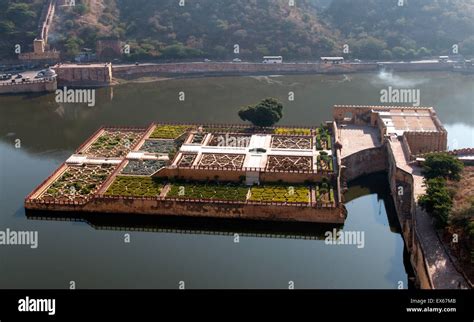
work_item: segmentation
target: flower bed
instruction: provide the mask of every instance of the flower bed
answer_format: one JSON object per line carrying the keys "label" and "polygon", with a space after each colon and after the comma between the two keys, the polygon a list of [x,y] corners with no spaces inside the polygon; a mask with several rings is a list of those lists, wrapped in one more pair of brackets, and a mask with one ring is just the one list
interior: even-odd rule
{"label": "flower bed", "polygon": [[303,186],[274,185],[266,185],[264,186],[255,186],[251,188],[251,194],[249,200],[254,201],[271,202],[294,203],[305,203],[310,201],[310,188]]}
{"label": "flower bed", "polygon": [[311,135],[311,129],[307,128],[276,128],[274,133],[278,135],[307,135],[307,136]]}
{"label": "flower bed", "polygon": [[202,144],[205,138],[207,133],[196,133],[195,135],[194,133],[190,143],[193,144]]}
{"label": "flower bed", "polygon": [[318,170],[329,171],[333,171],[334,169],[333,160],[332,156],[328,155],[328,153],[324,151],[321,151],[317,158],[318,166]]}
{"label": "flower bed", "polygon": [[287,136],[286,136],[273,136],[272,139],[271,146],[272,148],[289,149],[312,149],[312,138],[310,137]]}
{"label": "flower bed", "polygon": [[247,135],[230,133],[221,133],[219,134],[215,133],[209,141],[208,146],[231,147],[242,147],[244,148],[249,146],[251,138],[251,135]]}
{"label": "flower bed", "polygon": [[331,150],[332,148],[332,144],[331,137],[328,133],[328,135],[324,135],[318,134],[316,137],[316,146],[317,150]]}
{"label": "flower bed", "polygon": [[107,165],[108,166],[94,165],[87,165],[85,166],[71,166],[55,181],[47,189],[38,199],[62,201],[69,201],[74,200],[78,201],[85,200],[87,196],[94,194],[100,186],[108,177],[111,174],[115,167]]}
{"label": "flower bed", "polygon": [[167,165],[167,162],[162,160],[130,160],[127,165],[121,172],[121,174],[134,175],[143,175],[148,176],[153,174],[159,170]]}
{"label": "flower bed", "polygon": [[179,183],[173,184],[166,197],[179,198],[202,199],[220,200],[241,201],[245,201],[248,193],[248,187],[232,183],[225,183],[221,184],[211,183],[201,183],[198,182],[194,183]]}
{"label": "flower bed", "polygon": [[324,125],[322,125],[317,129],[316,142],[316,146],[317,150],[330,150],[332,149],[331,128]]}
{"label": "flower bed", "polygon": [[105,194],[113,196],[133,196],[138,197],[149,196],[147,197],[159,196],[164,185],[162,181],[158,179],[150,177],[130,176],[117,176],[112,184],[108,189]]}
{"label": "flower bed", "polygon": [[178,166],[183,167],[191,167],[193,164],[197,156],[197,154],[183,154],[177,164]]}
{"label": "flower bed", "polygon": [[249,133],[270,134],[274,134],[275,129],[271,128],[265,128],[247,127],[217,126],[205,126],[204,125],[203,130],[208,133]]}
{"label": "flower bed", "polygon": [[269,156],[267,162],[266,169],[270,171],[308,171],[312,170],[312,157],[283,156]]}
{"label": "flower bed", "polygon": [[150,153],[155,153],[168,154],[176,150],[176,143],[172,140],[166,140],[160,139],[162,140],[145,140],[144,144],[141,146],[140,151],[144,151]]}
{"label": "flower bed", "polygon": [[131,149],[136,141],[140,138],[143,133],[135,131],[111,131],[107,130],[95,140],[87,150],[82,153],[88,155],[95,157],[113,158],[117,158],[125,156]]}
{"label": "flower bed", "polygon": [[204,153],[199,162],[199,167],[214,167],[221,168],[238,169],[242,168],[245,157],[245,155],[227,154],[208,154]]}
{"label": "flower bed", "polygon": [[190,126],[182,125],[158,125],[150,136],[150,138],[155,139],[175,139],[179,137],[185,133],[186,131],[190,129]]}

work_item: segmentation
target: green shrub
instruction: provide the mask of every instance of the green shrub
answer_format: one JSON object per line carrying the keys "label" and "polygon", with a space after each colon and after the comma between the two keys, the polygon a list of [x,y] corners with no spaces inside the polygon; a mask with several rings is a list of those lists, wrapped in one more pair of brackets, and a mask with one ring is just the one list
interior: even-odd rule
{"label": "green shrub", "polygon": [[254,201],[275,202],[291,202],[304,203],[309,202],[309,197],[310,189],[305,186],[276,185],[266,185],[262,186],[255,186],[251,188],[251,193],[250,200]]}
{"label": "green shrub", "polygon": [[113,183],[106,192],[106,195],[121,196],[158,196],[161,192],[164,185],[162,181],[158,179],[151,177],[127,176],[117,176]]}
{"label": "green shrub", "polygon": [[186,132],[189,128],[189,126],[181,125],[158,125],[153,132],[150,137],[150,138],[155,139],[175,139],[179,137]]}
{"label": "green shrub", "polygon": [[434,216],[437,222],[437,226],[441,228],[446,226],[448,222],[449,215],[451,211],[453,205],[451,193],[446,186],[446,181],[442,178],[434,178],[426,181],[426,194],[422,195],[418,200],[421,207],[426,211]]}
{"label": "green shrub", "polygon": [[463,163],[454,156],[446,153],[432,153],[427,156],[424,163],[423,168],[423,175],[428,179],[438,178],[439,177],[452,180],[459,181],[461,177],[461,173],[464,167]]}
{"label": "green shrub", "polygon": [[245,201],[248,191],[248,187],[233,183],[223,183],[219,184],[212,182],[203,183],[201,182],[175,182],[171,187],[166,197],[179,198],[223,200],[240,201]]}

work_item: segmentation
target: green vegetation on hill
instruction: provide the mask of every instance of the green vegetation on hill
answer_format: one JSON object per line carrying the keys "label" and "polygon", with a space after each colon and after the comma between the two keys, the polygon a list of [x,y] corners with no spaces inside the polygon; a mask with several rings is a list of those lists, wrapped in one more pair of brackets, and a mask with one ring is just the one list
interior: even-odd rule
{"label": "green vegetation on hill", "polygon": [[[178,0],[151,1],[147,0],[76,0],[76,7],[59,7],[53,28],[52,46],[62,51],[65,58],[73,58],[83,47],[94,49],[97,38],[118,38],[131,46],[130,60],[163,59],[230,59],[235,57],[259,61],[263,55],[283,55],[285,60],[315,60],[324,55],[342,55],[349,58],[372,59],[405,59],[422,58],[432,55],[453,54],[452,45],[459,45],[459,53],[467,57],[474,56],[474,2],[470,0],[405,0],[403,6],[399,6],[397,0],[297,0],[294,7],[289,7],[289,0],[186,0],[184,6],[180,6]],[[43,1],[37,0],[1,0],[0,5],[0,57],[15,57],[12,48],[15,43],[23,44],[25,49],[31,49],[31,43],[35,36]],[[349,44],[349,53],[343,53],[343,44]],[[240,54],[234,53],[234,47],[238,43]]]}
{"label": "green vegetation on hill", "polygon": [[38,21],[42,9],[43,1],[39,0],[25,1],[1,0],[0,3],[0,57],[16,57],[15,52],[15,45],[19,44],[23,53],[32,49],[32,42],[35,37],[37,29]]}
{"label": "green vegetation on hill", "polygon": [[350,46],[351,56],[364,59],[389,59],[394,58],[405,59],[422,58],[430,55],[453,54],[452,45],[459,44],[459,53],[468,56],[474,55],[474,2],[470,0],[403,0],[404,5],[399,7],[399,0],[334,0],[324,13],[327,20],[331,25],[339,29],[343,40]]}
{"label": "green vegetation on hill", "polygon": [[[133,54],[134,58],[142,58],[151,55],[167,59],[203,57],[224,59],[235,57],[261,59],[263,55],[282,55],[289,58],[309,59],[320,54],[331,52],[336,46],[335,40],[328,29],[321,24],[306,0],[297,1],[297,7],[290,7],[287,0],[229,1],[202,0],[185,2],[185,6],[180,7],[175,0],[152,1],[144,0],[117,0],[121,13],[121,20],[124,29],[120,30],[121,35],[139,49]],[[240,54],[233,53],[235,44],[239,45]]]}

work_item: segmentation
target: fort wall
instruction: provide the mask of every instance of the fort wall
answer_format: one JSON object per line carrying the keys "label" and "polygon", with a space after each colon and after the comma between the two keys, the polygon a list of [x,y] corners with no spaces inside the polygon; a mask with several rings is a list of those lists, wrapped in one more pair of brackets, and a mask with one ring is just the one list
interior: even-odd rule
{"label": "fort wall", "polygon": [[425,255],[416,226],[416,203],[414,193],[414,180],[412,175],[406,171],[397,167],[394,153],[390,145],[387,140],[384,146],[387,151],[388,162],[388,166],[387,170],[391,193],[401,229],[404,242],[410,257],[410,262],[414,271],[417,285],[423,289],[431,289],[434,287],[431,280]]}
{"label": "fort wall", "polygon": [[23,61],[36,61],[53,62],[59,60],[60,56],[59,51],[50,51],[47,42],[50,28],[52,24],[55,12],[56,0],[48,0],[42,11],[38,26],[38,31],[37,36],[34,40],[33,45],[34,52],[20,53],[18,58]]}

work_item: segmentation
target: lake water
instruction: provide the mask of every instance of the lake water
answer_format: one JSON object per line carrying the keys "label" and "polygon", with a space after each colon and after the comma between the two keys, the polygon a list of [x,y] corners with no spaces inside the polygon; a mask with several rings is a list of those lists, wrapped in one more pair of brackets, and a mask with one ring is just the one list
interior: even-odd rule
{"label": "lake water", "polygon": [[[250,234],[252,227],[207,227],[212,231],[227,231],[228,235],[193,232],[198,226],[185,233],[177,231],[165,232],[159,228],[170,228],[168,223],[123,223],[113,228],[113,221],[93,225],[83,222],[27,219],[23,206],[24,197],[57,168],[86,139],[102,125],[145,126],[152,122],[238,123],[237,111],[240,106],[254,103],[265,97],[276,97],[285,103],[285,114],[281,124],[296,125],[317,125],[326,120],[331,120],[331,106],[335,104],[380,104],[380,90],[389,87],[420,89],[422,106],[433,106],[449,132],[449,147],[453,148],[474,147],[474,77],[449,73],[406,73],[395,75],[383,73],[333,76],[280,76],[232,77],[180,79],[146,83],[131,83],[97,91],[96,107],[55,103],[55,94],[0,96],[0,230],[38,231],[39,246],[36,250],[25,246],[0,246],[0,288],[69,288],[70,281],[74,281],[77,288],[177,288],[180,281],[184,281],[187,288],[288,288],[289,282],[294,282],[296,288],[390,288],[407,287],[409,267],[405,267],[404,246],[400,235],[384,175],[377,175],[352,183],[346,196],[348,213],[344,230],[365,232],[365,247],[326,245],[323,239],[280,238]],[[241,233],[239,243],[234,242],[233,232]],[[123,242],[125,233],[130,233],[130,243]],[[178,101],[180,91],[185,93],[185,101]],[[295,101],[288,101],[289,92],[294,92]],[[260,233],[271,231],[272,227],[259,229]]]}

